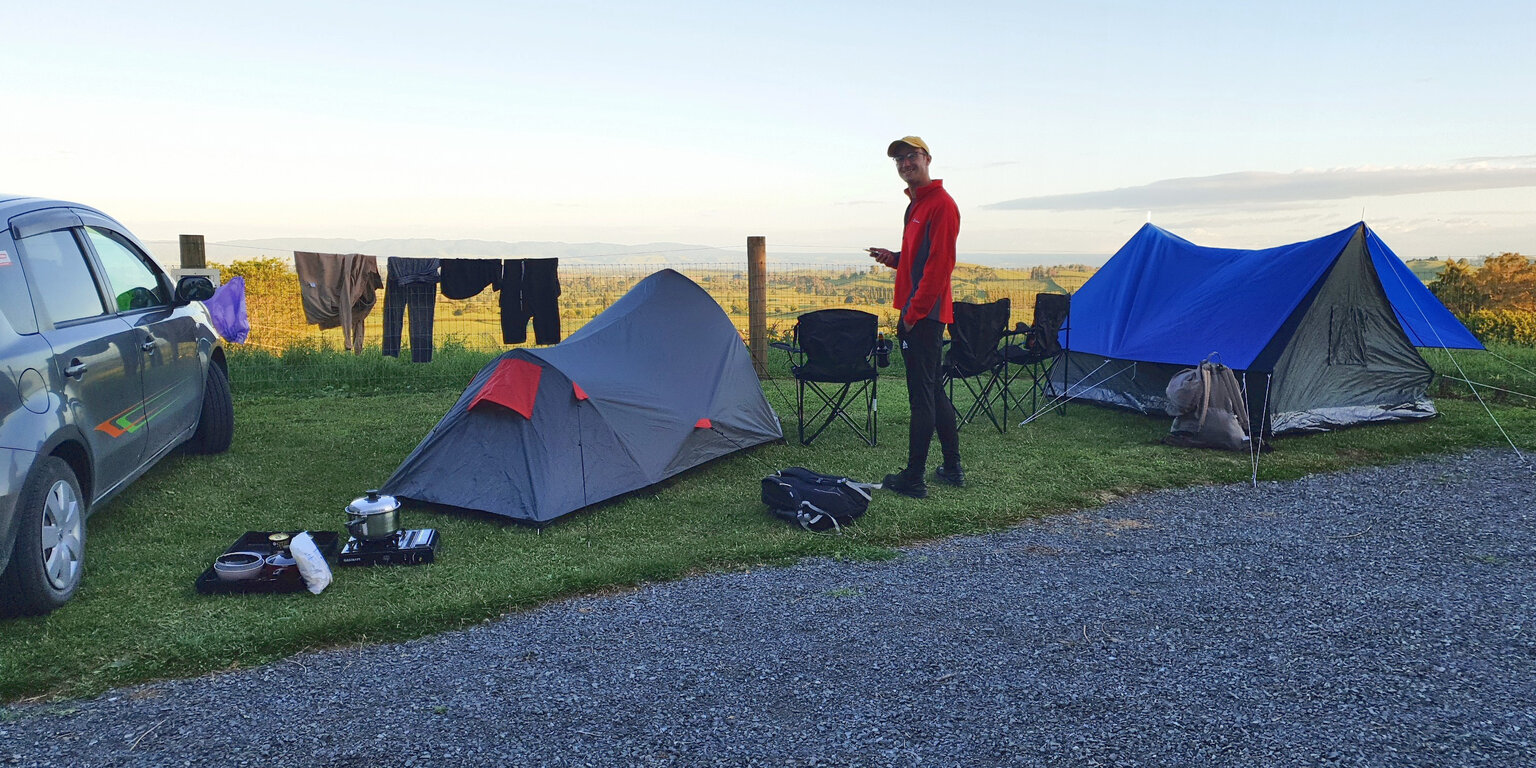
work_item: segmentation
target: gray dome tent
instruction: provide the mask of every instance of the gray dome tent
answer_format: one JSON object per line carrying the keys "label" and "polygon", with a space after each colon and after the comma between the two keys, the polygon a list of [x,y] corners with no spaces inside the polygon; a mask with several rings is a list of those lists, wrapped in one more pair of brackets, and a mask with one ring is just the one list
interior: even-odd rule
{"label": "gray dome tent", "polygon": [[539,525],[594,503],[650,485],[735,450],[782,438],[781,425],[765,398],[745,343],[723,310],[702,288],[670,268],[654,273],[562,343],[543,349],[513,349],[481,369],[459,400],[388,479],[382,490],[401,498],[479,510]]}

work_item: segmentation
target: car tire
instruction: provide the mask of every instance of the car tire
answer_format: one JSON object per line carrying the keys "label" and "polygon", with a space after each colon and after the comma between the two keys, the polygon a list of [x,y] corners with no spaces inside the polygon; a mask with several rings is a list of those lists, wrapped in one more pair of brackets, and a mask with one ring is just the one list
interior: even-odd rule
{"label": "car tire", "polygon": [[202,454],[215,454],[227,451],[232,443],[234,420],[233,404],[228,378],[221,366],[210,363],[205,383],[204,396],[198,426],[188,445],[190,452]]}
{"label": "car tire", "polygon": [[8,615],[38,615],[53,611],[69,600],[79,585],[82,576],[88,502],[83,496],[75,473],[63,459],[50,455],[35,467],[17,499],[18,533],[9,565],[0,577],[0,613]]}

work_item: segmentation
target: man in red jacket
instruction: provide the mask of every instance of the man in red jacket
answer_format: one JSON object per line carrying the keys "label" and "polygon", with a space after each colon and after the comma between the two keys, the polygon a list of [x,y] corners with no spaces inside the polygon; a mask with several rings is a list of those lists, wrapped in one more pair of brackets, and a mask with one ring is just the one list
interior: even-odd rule
{"label": "man in red jacket", "polygon": [[951,280],[956,258],[956,244],[960,220],[957,206],[940,181],[929,176],[931,157],[926,143],[917,136],[908,136],[890,143],[887,155],[895,160],[899,177],[907,183],[908,204],[900,252],[870,247],[871,257],[896,271],[893,307],[900,309],[898,335],[906,372],[911,413],[908,466],[903,471],[885,476],[883,487],[915,499],[927,496],[926,463],[933,434],[938,432],[943,462],[934,472],[940,480],[959,487],[965,483],[960,459],[956,415],[940,384],[942,338],[945,325],[953,321]]}

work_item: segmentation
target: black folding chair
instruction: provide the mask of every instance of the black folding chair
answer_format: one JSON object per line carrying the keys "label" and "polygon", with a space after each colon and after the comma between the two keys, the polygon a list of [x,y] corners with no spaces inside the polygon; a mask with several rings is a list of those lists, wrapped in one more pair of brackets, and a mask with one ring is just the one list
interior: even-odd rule
{"label": "black folding chair", "polygon": [[[797,381],[797,414],[799,441],[807,446],[836,420],[841,420],[870,446],[876,446],[877,432],[876,414],[878,373],[877,354],[883,351],[888,356],[889,347],[881,348],[877,316],[866,312],[848,309],[826,309],[800,315],[794,328],[794,344],[775,342],[770,345],[789,352],[792,372]],[[808,417],[806,406],[806,391],[814,393],[820,404]],[[857,407],[862,399],[862,414],[850,414],[848,409]],[[807,426],[812,430],[807,438]]]}
{"label": "black folding chair", "polygon": [[[1011,302],[1006,298],[986,304],[959,302],[953,304],[953,321],[949,326],[949,340],[942,370],[942,380],[961,427],[984,413],[1000,432],[1006,432],[1007,399],[1004,392],[1006,367],[1000,344],[1008,330]],[[963,407],[956,395],[956,382],[960,382],[969,397],[969,404]],[[1001,399],[1003,411],[1001,421],[992,406]]]}
{"label": "black folding chair", "polygon": [[1061,359],[1065,350],[1061,342],[1062,337],[1070,338],[1070,294],[1038,293],[1035,300],[1033,324],[1027,326],[1021,323],[1012,331],[1003,351],[1005,366],[1003,389],[1005,398],[1010,399],[1023,411],[1023,396],[1013,392],[1014,382],[1029,378],[1030,415],[1038,411],[1040,394],[1044,392],[1056,365]]}

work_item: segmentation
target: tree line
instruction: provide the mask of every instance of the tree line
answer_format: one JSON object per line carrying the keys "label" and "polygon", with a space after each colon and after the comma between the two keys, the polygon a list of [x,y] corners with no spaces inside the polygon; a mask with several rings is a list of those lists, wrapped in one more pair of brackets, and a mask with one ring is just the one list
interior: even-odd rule
{"label": "tree line", "polygon": [[1443,270],[1428,286],[1438,299],[1482,341],[1507,343],[1525,346],[1536,346],[1536,264],[1521,254],[1507,252],[1486,259],[1480,267],[1473,267],[1464,259],[1456,261],[1446,260]]}
{"label": "tree line", "polygon": [[1482,310],[1510,310],[1536,312],[1536,265],[1521,254],[1507,252],[1487,259],[1480,268],[1471,267],[1465,259],[1457,261],[1447,260],[1441,273],[1428,287],[1447,308],[1457,315],[1463,315]]}

